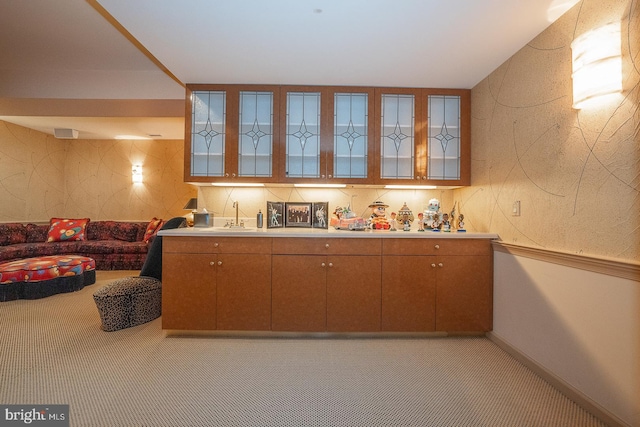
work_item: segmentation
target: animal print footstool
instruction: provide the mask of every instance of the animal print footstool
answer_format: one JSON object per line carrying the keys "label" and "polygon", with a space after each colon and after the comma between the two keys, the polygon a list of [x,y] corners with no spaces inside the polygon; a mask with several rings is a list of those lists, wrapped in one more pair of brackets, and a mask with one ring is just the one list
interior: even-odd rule
{"label": "animal print footstool", "polygon": [[119,330],[142,324],[158,318],[161,314],[161,297],[162,293],[160,280],[151,277],[141,276],[136,276],[115,280],[97,291],[93,295],[102,323],[102,330],[110,332]]}

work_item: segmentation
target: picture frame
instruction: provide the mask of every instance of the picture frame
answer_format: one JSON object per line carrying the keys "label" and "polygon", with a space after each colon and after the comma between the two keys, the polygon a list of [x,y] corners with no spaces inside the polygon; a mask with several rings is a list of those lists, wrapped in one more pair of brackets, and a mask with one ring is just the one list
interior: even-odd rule
{"label": "picture frame", "polygon": [[312,203],[296,202],[287,202],[285,205],[285,227],[291,227],[312,228]]}
{"label": "picture frame", "polygon": [[312,227],[315,228],[328,229],[329,216],[329,212],[328,208],[329,202],[314,202],[312,205]]}
{"label": "picture frame", "polygon": [[268,229],[273,228],[283,228],[285,223],[284,210],[284,202],[275,202],[267,201],[266,216],[265,214]]}

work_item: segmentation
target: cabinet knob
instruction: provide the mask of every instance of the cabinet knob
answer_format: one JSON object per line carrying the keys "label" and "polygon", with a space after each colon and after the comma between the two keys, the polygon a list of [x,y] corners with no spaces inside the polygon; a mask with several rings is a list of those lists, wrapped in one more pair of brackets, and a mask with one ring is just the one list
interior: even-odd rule
{"label": "cabinet knob", "polygon": [[423,176],[422,179],[425,180],[428,178],[425,176]]}
{"label": "cabinet knob", "polygon": [[225,177],[229,177],[229,174],[227,173],[225,173]]}
{"label": "cabinet knob", "polygon": [[321,176],[322,179],[325,179],[325,175],[323,173]]}
{"label": "cabinet knob", "polygon": [[214,266],[215,264],[215,262],[214,261],[210,261],[209,265],[210,263],[210,266]]}
{"label": "cabinet knob", "polygon": [[323,268],[327,265],[324,263],[325,262],[321,263],[321,267],[323,267]]}
{"label": "cabinet knob", "polygon": [[219,266],[220,266],[224,263],[222,261],[218,261],[217,264]]}
{"label": "cabinet knob", "polygon": [[237,175],[234,173],[232,173],[232,177],[235,177]]}
{"label": "cabinet knob", "polygon": [[329,267],[333,267],[333,263],[330,262],[329,265]]}
{"label": "cabinet knob", "polygon": [[217,243],[213,243],[215,244],[213,245],[215,248],[219,247],[219,243],[215,242]]}
{"label": "cabinet knob", "polygon": [[440,249],[440,247],[437,243],[434,247],[436,249]]}
{"label": "cabinet knob", "polygon": [[431,265],[432,268],[435,268],[436,266],[435,262],[434,264],[433,262]]}
{"label": "cabinet knob", "polygon": [[332,179],[333,177],[330,173],[328,176],[329,179]]}
{"label": "cabinet knob", "polygon": [[443,263],[439,263],[438,266],[439,267],[443,267]]}
{"label": "cabinet knob", "polygon": [[325,245],[325,248],[329,248],[330,246],[327,242]]}

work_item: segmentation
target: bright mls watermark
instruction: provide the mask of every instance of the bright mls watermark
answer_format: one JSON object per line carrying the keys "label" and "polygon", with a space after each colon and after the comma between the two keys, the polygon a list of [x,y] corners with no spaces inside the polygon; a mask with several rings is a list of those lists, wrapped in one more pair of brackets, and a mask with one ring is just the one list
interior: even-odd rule
{"label": "bright mls watermark", "polygon": [[41,427],[69,427],[69,405],[40,405],[26,404],[24,405],[0,405],[0,427],[6,427],[26,425]]}

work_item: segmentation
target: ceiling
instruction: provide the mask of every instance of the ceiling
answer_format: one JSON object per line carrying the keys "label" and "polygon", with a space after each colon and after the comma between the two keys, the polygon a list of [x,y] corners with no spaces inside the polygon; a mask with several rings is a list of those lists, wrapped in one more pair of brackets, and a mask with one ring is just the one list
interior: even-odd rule
{"label": "ceiling", "polygon": [[101,139],[124,135],[165,139],[182,139],[184,132],[184,83],[239,83],[472,88],[578,1],[574,0],[138,0],[4,0],[0,1],[0,119],[51,134],[54,128],[77,128],[80,138]]}

